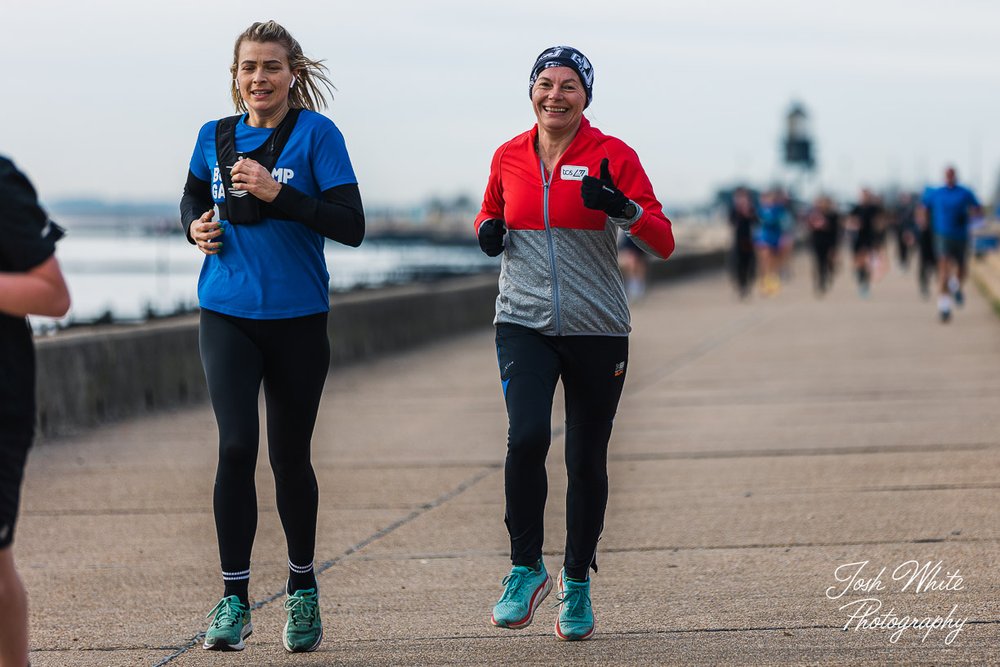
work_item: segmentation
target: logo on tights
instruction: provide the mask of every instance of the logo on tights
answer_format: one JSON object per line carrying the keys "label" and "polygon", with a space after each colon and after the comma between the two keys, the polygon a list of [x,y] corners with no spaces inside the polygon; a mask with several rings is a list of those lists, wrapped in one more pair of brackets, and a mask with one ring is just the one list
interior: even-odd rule
{"label": "logo on tights", "polygon": [[625,360],[616,364],[614,373],[614,377],[618,377],[624,375],[625,371]]}

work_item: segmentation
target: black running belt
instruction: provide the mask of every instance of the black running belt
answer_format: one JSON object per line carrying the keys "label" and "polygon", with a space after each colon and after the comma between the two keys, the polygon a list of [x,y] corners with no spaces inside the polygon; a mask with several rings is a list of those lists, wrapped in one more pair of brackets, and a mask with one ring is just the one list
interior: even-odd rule
{"label": "black running belt", "polygon": [[241,153],[235,150],[235,136],[236,126],[243,115],[231,116],[218,120],[215,137],[217,160],[224,189],[224,201],[218,204],[221,219],[234,224],[253,224],[269,216],[269,206],[247,191],[232,189],[231,170],[238,160],[246,158],[254,159],[271,173],[297,122],[301,109],[290,109],[271,135],[269,139],[253,151]]}

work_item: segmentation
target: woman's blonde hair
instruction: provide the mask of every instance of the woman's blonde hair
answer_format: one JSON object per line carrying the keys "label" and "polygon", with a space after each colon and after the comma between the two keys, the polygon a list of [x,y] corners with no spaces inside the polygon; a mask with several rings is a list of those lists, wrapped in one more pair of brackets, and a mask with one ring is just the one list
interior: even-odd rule
{"label": "woman's blonde hair", "polygon": [[231,66],[231,95],[236,111],[247,112],[247,107],[240,93],[236,78],[240,46],[245,41],[264,43],[271,42],[279,44],[285,48],[290,68],[296,76],[296,84],[289,90],[289,104],[291,108],[303,108],[316,111],[327,107],[326,92],[332,101],[334,86],[326,75],[328,71],[321,60],[314,60],[305,56],[301,46],[284,27],[272,20],[264,22],[255,22],[237,38],[234,48],[233,64]]}

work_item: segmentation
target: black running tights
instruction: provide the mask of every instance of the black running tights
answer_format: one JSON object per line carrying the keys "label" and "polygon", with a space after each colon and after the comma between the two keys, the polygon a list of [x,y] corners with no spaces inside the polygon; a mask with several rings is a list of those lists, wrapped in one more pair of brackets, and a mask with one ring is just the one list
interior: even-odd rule
{"label": "black running tights", "polygon": [[214,491],[215,518],[223,573],[248,571],[257,522],[255,472],[259,442],[258,395],[263,382],[269,459],[275,480],[277,508],[285,534],[290,562],[305,565],[313,562],[318,504],[318,487],[310,459],[311,438],[330,359],[326,313],[280,320],[254,320],[229,316],[202,309],[200,324],[200,347],[210,395],[219,430],[219,459]]}
{"label": "black running tights", "polygon": [[624,384],[628,351],[628,337],[602,336],[546,336],[520,325],[498,324],[496,338],[499,365],[509,421],[508,446],[505,467],[505,520],[511,539],[511,558],[514,565],[532,565],[542,556],[544,510],[547,494],[545,462],[551,439],[552,404],[557,381],[562,379],[566,408],[565,459],[568,476],[566,507],[567,534],[564,567],[569,578],[586,579],[591,565],[596,569],[596,548],[603,526],[608,494],[607,454],[614,418]]}

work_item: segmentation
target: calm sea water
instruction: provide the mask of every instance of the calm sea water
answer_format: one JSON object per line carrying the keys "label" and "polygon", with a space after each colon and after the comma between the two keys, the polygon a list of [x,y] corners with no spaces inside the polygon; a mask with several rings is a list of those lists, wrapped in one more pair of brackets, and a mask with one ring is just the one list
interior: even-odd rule
{"label": "calm sea water", "polygon": [[[181,236],[173,234],[153,235],[138,233],[127,234],[104,231],[72,230],[58,244],[57,255],[71,291],[72,307],[67,316],[58,321],[47,318],[32,318],[33,327],[40,331],[70,324],[83,324],[98,321],[135,322],[147,319],[149,315],[162,316],[193,309],[197,304],[197,280],[204,256]],[[331,291],[336,292],[493,270],[499,266],[499,259],[488,258],[474,245],[444,245],[424,241],[366,240],[360,248],[351,248],[328,242],[325,252],[331,276]]]}

